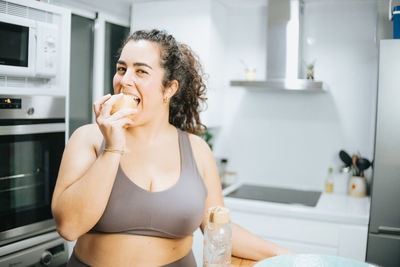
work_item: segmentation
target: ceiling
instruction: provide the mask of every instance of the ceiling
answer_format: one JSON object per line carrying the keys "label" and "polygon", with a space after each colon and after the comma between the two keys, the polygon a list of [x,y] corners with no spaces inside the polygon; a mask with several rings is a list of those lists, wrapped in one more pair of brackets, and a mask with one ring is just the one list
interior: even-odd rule
{"label": "ceiling", "polygon": [[[98,0],[94,1],[90,0],[48,0],[47,2],[69,7],[74,7],[79,9],[83,9],[91,12],[104,11],[109,12],[120,17],[130,16],[130,9],[132,4],[139,3],[152,3],[157,4],[157,2],[168,1],[172,0],[112,0],[114,1],[106,0]],[[249,7],[266,6],[269,0],[209,0],[212,1],[217,1],[221,3],[227,7]],[[201,1],[209,1],[207,0],[173,0],[176,1],[187,1],[185,2],[194,1],[198,2]],[[46,0],[42,0],[42,1],[46,2]]]}

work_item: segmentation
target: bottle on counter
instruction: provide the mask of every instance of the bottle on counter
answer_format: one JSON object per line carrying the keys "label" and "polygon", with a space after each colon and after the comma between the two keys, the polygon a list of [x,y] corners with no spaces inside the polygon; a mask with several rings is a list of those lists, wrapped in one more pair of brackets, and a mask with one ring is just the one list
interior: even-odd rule
{"label": "bottle on counter", "polygon": [[223,188],[226,186],[226,173],[227,169],[228,159],[224,158],[222,158],[220,162],[220,168],[219,172],[221,184]]}
{"label": "bottle on counter", "polygon": [[325,192],[328,193],[333,193],[334,191],[334,180],[333,169],[331,166],[328,170],[328,174],[325,181]]}
{"label": "bottle on counter", "polygon": [[208,211],[208,215],[207,224],[204,231],[204,239],[203,262],[203,266],[206,267],[216,266],[221,267],[229,267],[231,260],[232,238],[232,231],[231,227],[229,223],[230,219],[230,213],[228,208],[222,207],[216,206],[218,207],[211,207]]}

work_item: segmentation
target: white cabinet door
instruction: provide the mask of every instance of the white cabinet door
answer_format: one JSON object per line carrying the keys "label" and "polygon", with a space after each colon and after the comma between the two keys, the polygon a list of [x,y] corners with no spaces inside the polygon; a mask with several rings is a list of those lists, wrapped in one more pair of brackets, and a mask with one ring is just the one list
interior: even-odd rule
{"label": "white cabinet door", "polygon": [[231,206],[231,221],[262,238],[299,253],[307,253],[333,255],[349,258],[361,261],[365,261],[365,257],[367,240],[367,226],[342,224],[315,220],[290,218],[291,217],[284,217],[272,216],[264,214],[258,214],[235,211]]}
{"label": "white cabinet door", "polygon": [[271,216],[263,214],[246,213],[233,211],[231,217],[233,222],[237,223],[245,228],[249,231],[263,237],[267,237],[275,239],[296,242],[300,241],[317,246],[325,246],[334,248],[338,246],[339,240],[339,228],[337,224],[317,221],[285,217]]}
{"label": "white cabinet door", "polygon": [[350,258],[361,261],[365,261],[366,257],[366,253],[368,232],[368,229],[369,228],[355,225],[342,225],[340,228],[340,239],[339,237],[340,242],[338,248],[338,255],[343,257]]}
{"label": "white cabinet door", "polygon": [[193,236],[193,242],[192,249],[194,256],[196,260],[197,266],[203,266],[203,235],[199,227],[194,233]]}

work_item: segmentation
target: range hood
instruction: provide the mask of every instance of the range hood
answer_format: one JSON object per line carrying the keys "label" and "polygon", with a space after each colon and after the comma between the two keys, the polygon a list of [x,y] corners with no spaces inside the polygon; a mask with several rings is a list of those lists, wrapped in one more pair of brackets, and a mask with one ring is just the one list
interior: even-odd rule
{"label": "range hood", "polygon": [[315,81],[312,79],[304,79],[306,71],[306,64],[302,58],[302,39],[303,17],[303,0],[269,0],[267,8],[267,60],[267,67],[266,80],[257,80],[253,81],[245,80],[234,80],[230,82],[230,86],[242,86],[248,88],[260,88],[280,90],[291,90],[313,92],[324,92],[324,83],[321,81]]}
{"label": "range hood", "polygon": [[245,80],[232,80],[230,83],[231,86],[238,86],[250,88],[254,88],[263,89],[263,88],[275,90],[286,90],[295,91],[318,92],[323,92],[325,91],[324,87],[324,83],[321,81],[317,81],[306,79],[268,79],[264,81],[262,80],[249,81]]}

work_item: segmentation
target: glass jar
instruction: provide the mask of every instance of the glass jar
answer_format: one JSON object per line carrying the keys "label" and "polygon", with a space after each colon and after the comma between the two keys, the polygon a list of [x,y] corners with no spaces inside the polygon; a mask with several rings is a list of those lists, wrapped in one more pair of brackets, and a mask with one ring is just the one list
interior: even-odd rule
{"label": "glass jar", "polygon": [[229,267],[231,260],[232,238],[232,231],[231,227],[229,223],[229,209],[222,207],[216,206],[218,207],[211,207],[208,211],[208,217],[207,224],[204,231],[204,239],[203,262],[203,266],[206,267],[216,266],[223,267]]}
{"label": "glass jar", "polygon": [[334,191],[334,182],[333,169],[331,166],[328,170],[328,174],[325,181],[325,192],[328,193],[333,193]]}

